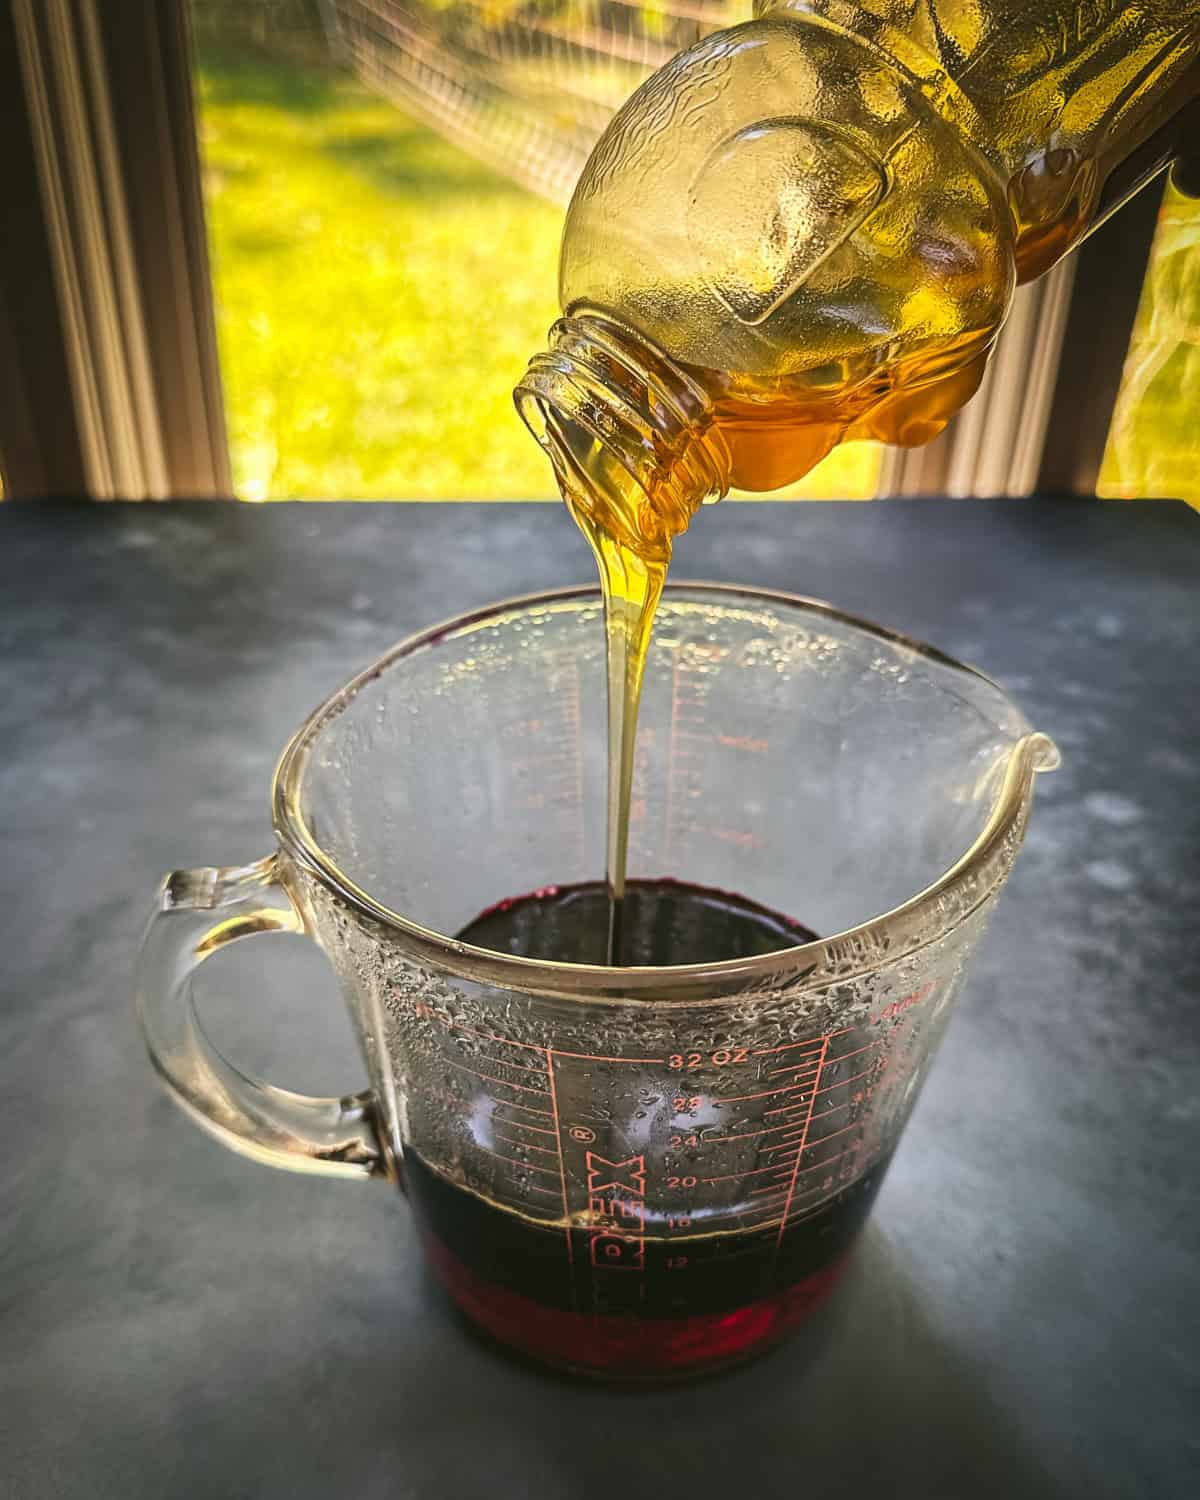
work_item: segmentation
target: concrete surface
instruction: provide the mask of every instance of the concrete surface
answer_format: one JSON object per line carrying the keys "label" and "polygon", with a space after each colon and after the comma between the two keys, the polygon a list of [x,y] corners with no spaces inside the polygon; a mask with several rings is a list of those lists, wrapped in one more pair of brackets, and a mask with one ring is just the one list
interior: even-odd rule
{"label": "concrete surface", "polygon": [[[279,1174],[230,1156],[194,1129],[157,1089],[133,1028],[130,969],[155,882],[171,866],[243,862],[269,849],[268,780],[284,738],[315,703],[404,632],[506,594],[589,579],[585,547],[557,506],[0,506],[0,927],[4,951],[0,1016],[0,1490],[12,1500],[54,1497],[520,1497],[561,1500],[885,1494],[889,1497],[1185,1497],[1197,1493],[1200,1281],[1196,1212],[1200,956],[1200,518],[1172,504],[916,501],[860,505],[725,505],[703,514],[678,551],[677,572],[814,593],[971,659],[1006,685],[1063,750],[1064,768],[1040,782],[1030,835],[818,1357],[801,1342],[755,1366],[700,1386],[638,1395],[574,1386],[511,1363],[469,1336],[423,1278],[405,1205],[388,1191]],[[336,1092],[359,1086],[362,1074],[323,959],[299,938],[220,955],[202,999],[211,1031],[237,1058],[286,1085]]]}

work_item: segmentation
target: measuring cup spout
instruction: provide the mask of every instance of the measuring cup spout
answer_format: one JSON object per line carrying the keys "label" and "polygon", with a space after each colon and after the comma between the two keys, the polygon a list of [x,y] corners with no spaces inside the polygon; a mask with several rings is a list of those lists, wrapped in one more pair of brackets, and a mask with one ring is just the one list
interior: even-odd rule
{"label": "measuring cup spout", "polygon": [[1061,754],[1058,747],[1050,737],[1040,732],[1035,732],[1028,737],[1026,746],[1034,771],[1039,773],[1054,771],[1061,766]]}

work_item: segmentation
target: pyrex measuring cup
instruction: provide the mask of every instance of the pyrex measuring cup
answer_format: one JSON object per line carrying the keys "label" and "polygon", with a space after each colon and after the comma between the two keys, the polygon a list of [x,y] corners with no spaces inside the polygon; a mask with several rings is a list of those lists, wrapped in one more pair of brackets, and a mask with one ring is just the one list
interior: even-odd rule
{"label": "pyrex measuring cup", "polygon": [[[736,891],[823,934],[818,940],[751,958],[676,967],[621,969],[538,961],[470,946],[452,936],[496,901],[549,884],[593,880],[604,864],[604,640],[597,592],[576,590],[502,604],[407,640],[317,710],[286,748],[273,787],[277,850],[248,868],[179,872],[166,879],[141,960],[138,1006],[156,1068],[195,1120],[232,1147],[269,1164],[400,1183],[408,1193],[431,1265],[463,1310],[502,1341],[562,1367],[642,1379],[678,1375],[742,1357],[796,1325],[830,1287],[878,1188],[943,1029],[966,964],[1015,857],[1029,813],[1035,772],[1053,767],[1057,753],[992,682],[943,656],[814,602],[731,588],[680,584],[665,593],[645,678],[629,870]],[[329,954],[358,1031],[371,1089],[339,1100],[301,1097],[243,1076],[207,1043],[191,1006],[190,975],[203,959],[240,937],[304,930]]]}

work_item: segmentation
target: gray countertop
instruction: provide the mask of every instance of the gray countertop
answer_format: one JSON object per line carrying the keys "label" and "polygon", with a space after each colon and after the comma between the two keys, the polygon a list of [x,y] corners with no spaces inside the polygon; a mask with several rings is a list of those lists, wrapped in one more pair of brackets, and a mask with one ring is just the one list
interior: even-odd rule
{"label": "gray countertop", "polygon": [[[248,861],[270,848],[267,791],[277,750],[309,708],[403,633],[503,595],[589,579],[584,547],[558,506],[0,506],[0,782],[3,996],[0,1012],[0,1492],[9,1497],[512,1497],[567,1499],[884,1494],[888,1496],[1194,1496],[1200,1484],[1200,1273],[1196,1212],[1200,949],[1200,519],[1175,504],[919,501],[863,505],[724,505],[702,515],[678,550],[677,572],[813,593],[966,657],[1000,680],[1063,749],[1063,769],[1041,780],[1029,838],[817,1355],[804,1339],[754,1366],[695,1387],[636,1394],[577,1386],[510,1362],[469,1335],[423,1277],[405,1204],[389,1191],[275,1173],[231,1156],[197,1132],[157,1090],[132,1025],[131,964],[156,880],[170,867]],[[214,959],[201,1008],[218,1042],[280,1083],[336,1093],[360,1086],[362,1071],[323,959],[300,939],[280,938],[264,963],[252,944]]]}

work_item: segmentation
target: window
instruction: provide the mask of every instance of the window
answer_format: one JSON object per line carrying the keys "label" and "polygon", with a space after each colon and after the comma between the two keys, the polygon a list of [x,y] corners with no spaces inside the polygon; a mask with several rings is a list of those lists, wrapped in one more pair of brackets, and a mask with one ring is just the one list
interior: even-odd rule
{"label": "window", "polygon": [[[735,16],[730,5],[679,8],[604,7],[408,6],[364,0],[282,0],[251,6],[231,0],[193,0],[200,143],[217,325],[235,493],[244,498],[548,498],[556,493],[550,469],[514,414],[510,391],[557,314],[556,273],[563,205],[595,137],[626,93],[679,46]],[[787,494],[870,496],[881,460],[874,444],[844,448]]]}
{"label": "window", "polygon": [[[17,0],[0,12],[0,86],[11,210],[0,252],[3,286],[21,291],[0,307],[0,436],[5,493],[282,498],[552,498],[550,471],[514,415],[508,393],[552,321],[562,205],[595,137],[638,79],[698,36],[750,13],[747,0],[194,0],[187,7],[96,0]],[[1140,312],[1137,307],[1162,193],[1148,188],[1048,276],[1021,291],[980,394],[935,444],[907,452],[850,444],[785,495],[860,497],[884,494],[1197,494],[1193,413],[1200,381],[1200,207],[1176,194],[1166,198]]]}
{"label": "window", "polygon": [[1110,427],[1097,490],[1104,497],[1176,496],[1200,506],[1200,202],[1169,187],[1163,199],[1149,264]]}

